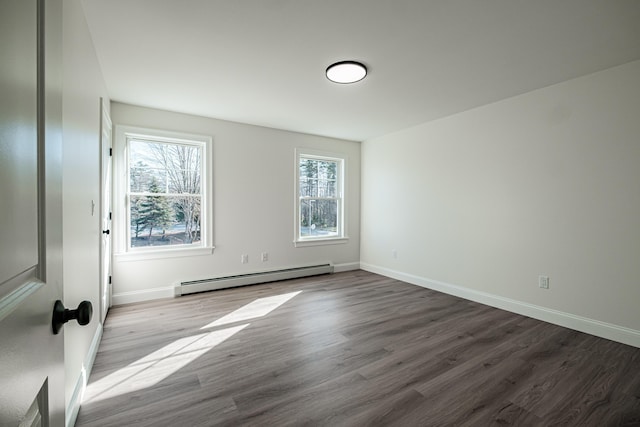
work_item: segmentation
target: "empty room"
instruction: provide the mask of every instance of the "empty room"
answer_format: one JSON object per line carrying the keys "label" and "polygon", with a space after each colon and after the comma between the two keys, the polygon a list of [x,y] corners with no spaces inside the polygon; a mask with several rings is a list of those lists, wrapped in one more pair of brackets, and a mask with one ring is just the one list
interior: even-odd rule
{"label": "empty room", "polygon": [[273,0],[8,0],[0,6],[2,105],[0,120],[0,210],[3,228],[0,276],[0,426],[234,426],[238,425],[415,426],[611,426],[640,425],[640,27],[640,2],[633,0],[510,1],[363,0],[327,1]]}

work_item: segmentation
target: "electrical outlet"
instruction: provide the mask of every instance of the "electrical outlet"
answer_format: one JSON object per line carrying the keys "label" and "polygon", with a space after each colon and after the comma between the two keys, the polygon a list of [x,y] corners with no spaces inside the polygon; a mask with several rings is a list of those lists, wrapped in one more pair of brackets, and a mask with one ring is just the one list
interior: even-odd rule
{"label": "electrical outlet", "polygon": [[392,257],[395,259],[399,258],[398,257],[398,253],[396,249],[394,249],[390,252],[392,252]]}
{"label": "electrical outlet", "polygon": [[241,263],[244,264],[248,263],[248,254],[242,254],[241,257]]}
{"label": "electrical outlet", "polygon": [[268,260],[268,253],[266,252],[262,252],[261,257],[261,261],[263,262],[267,262]]}
{"label": "electrical outlet", "polygon": [[539,288],[548,289],[549,289],[549,277],[547,276],[539,276]]}

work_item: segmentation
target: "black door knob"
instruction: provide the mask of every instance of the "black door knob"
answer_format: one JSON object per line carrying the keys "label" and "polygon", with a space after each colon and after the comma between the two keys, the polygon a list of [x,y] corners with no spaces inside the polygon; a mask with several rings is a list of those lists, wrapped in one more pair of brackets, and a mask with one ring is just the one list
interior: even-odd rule
{"label": "black door knob", "polygon": [[52,321],[53,334],[58,334],[64,324],[70,320],[75,319],[81,325],[87,325],[91,320],[93,309],[90,301],[82,301],[75,310],[66,309],[61,301],[57,300],[54,305]]}
{"label": "black door knob", "polygon": [[106,229],[108,230],[103,230],[102,233],[105,234],[109,235],[110,234],[110,230]]}

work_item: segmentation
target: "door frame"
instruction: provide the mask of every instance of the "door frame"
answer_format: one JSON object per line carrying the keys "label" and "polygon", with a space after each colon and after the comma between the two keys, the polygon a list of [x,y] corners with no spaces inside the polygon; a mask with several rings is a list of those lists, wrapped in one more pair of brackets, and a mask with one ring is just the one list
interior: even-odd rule
{"label": "door frame", "polygon": [[113,187],[112,183],[113,169],[112,155],[113,151],[112,146],[112,122],[104,98],[100,98],[100,145],[101,149],[100,164],[100,217],[101,231],[99,240],[100,250],[100,322],[104,324],[108,310],[111,305],[112,287],[112,266],[113,262],[112,255],[112,191]]}

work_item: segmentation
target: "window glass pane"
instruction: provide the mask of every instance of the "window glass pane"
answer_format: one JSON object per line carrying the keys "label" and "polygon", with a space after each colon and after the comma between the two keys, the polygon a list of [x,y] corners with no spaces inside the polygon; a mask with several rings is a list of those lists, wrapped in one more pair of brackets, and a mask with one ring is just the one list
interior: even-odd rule
{"label": "window glass pane", "polygon": [[168,176],[169,190],[172,193],[179,193],[196,194],[201,192],[201,159],[202,151],[200,147],[181,145],[168,145],[161,159],[157,160],[166,167]]}
{"label": "window glass pane", "polygon": [[151,168],[143,164],[139,163],[137,165],[130,168],[130,191],[135,192],[165,193],[166,191],[167,177],[165,169]]}
{"label": "window glass pane", "polygon": [[338,162],[332,161],[328,161],[330,162],[325,162],[326,164],[325,171],[327,179],[334,180],[338,179],[337,178]]}
{"label": "window glass pane", "polygon": [[337,178],[338,162],[334,161],[311,159],[301,157],[299,165],[300,191],[300,197],[336,197],[337,193]]}
{"label": "window glass pane", "polygon": [[159,167],[162,165],[156,161],[157,158],[162,157],[162,153],[164,149],[165,144],[136,140],[129,140],[129,163],[132,165],[143,163],[149,167]]}
{"label": "window glass pane", "polygon": [[182,197],[159,195],[157,196],[130,196],[130,231],[131,247],[200,244],[201,226],[201,196],[188,196]]}
{"label": "window glass pane", "polygon": [[319,176],[317,175],[318,169],[317,160],[302,158],[301,156],[300,161],[300,177],[316,178]]}
{"label": "window glass pane", "polygon": [[309,179],[305,177],[301,177],[300,179],[299,186],[299,197],[307,197],[311,196],[310,192]]}
{"label": "window glass pane", "polygon": [[318,200],[310,199],[310,200],[300,200],[300,237],[333,237],[338,235],[338,200]]}
{"label": "window glass pane", "polygon": [[201,190],[200,174],[199,170],[186,170],[183,169],[179,170],[172,170],[168,171],[168,192],[175,194],[199,194]]}
{"label": "window glass pane", "polygon": [[317,197],[317,175],[318,169],[317,160],[301,158],[299,166],[300,190],[300,197]]}
{"label": "window glass pane", "polygon": [[300,197],[317,197],[317,180],[312,178],[306,178],[302,177],[300,184]]}
{"label": "window glass pane", "polygon": [[146,164],[139,162],[130,168],[129,178],[130,186],[130,191],[135,192],[144,192],[148,190],[152,176]]}
{"label": "window glass pane", "polygon": [[322,180],[318,180],[317,189],[317,196],[320,197],[328,197],[326,198],[336,197],[337,193],[337,185],[335,180],[320,179]]}
{"label": "window glass pane", "polygon": [[160,143],[136,140],[131,140],[129,144],[130,184],[130,191],[137,192],[148,192],[152,177],[156,178],[156,183],[163,193],[166,192],[176,194],[201,194],[201,173],[202,147],[178,144]]}

